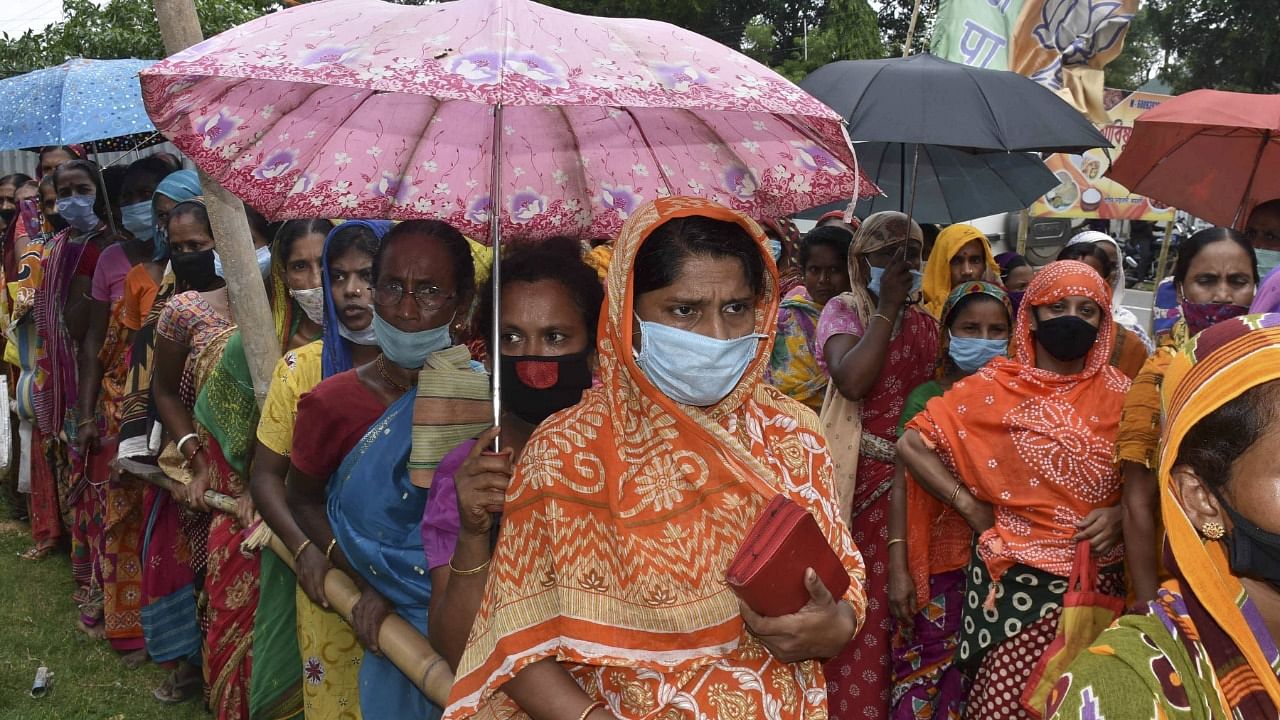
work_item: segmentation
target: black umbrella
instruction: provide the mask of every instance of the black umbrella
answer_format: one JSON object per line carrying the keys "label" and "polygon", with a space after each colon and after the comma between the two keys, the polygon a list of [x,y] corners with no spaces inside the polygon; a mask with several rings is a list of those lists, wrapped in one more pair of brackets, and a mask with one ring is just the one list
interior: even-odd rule
{"label": "black umbrella", "polygon": [[1028,78],[1012,72],[989,70],[951,62],[925,53],[904,58],[834,62],[815,70],[799,86],[847,118],[851,139],[857,141],[946,145],[972,152],[1023,151],[1081,153],[1088,149],[1112,146],[1087,118],[1052,92]]}
{"label": "black umbrella", "polygon": [[886,195],[860,201],[854,211],[860,218],[884,210],[910,211],[917,221],[944,224],[964,221],[1004,212],[1015,212],[1025,208],[1061,182],[1037,155],[1029,153],[987,153],[973,154],[938,145],[920,145],[913,203],[909,189],[916,146],[911,144],[875,142],[854,144],[861,170],[881,188]]}

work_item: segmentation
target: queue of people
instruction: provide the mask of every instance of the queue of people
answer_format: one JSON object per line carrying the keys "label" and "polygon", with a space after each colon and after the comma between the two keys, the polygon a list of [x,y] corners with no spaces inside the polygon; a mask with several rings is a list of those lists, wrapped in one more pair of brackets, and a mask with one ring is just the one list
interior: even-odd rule
{"label": "queue of people", "polygon": [[[1172,275],[1182,317],[1155,341],[1120,301],[1125,286],[1118,242],[1104,233],[1084,231],[1040,270],[961,223],[928,234],[906,214],[832,215],[802,237],[789,220],[749,217],[697,197],[665,197],[633,211],[617,237],[602,245],[570,237],[511,244],[495,288],[478,246],[446,222],[315,219],[250,223],[281,357],[260,405],[198,176],[162,154],[133,162],[112,182],[74,146],[42,149],[36,175],[0,177],[9,360],[32,560],[69,552],[81,630],[110,644],[128,666],[153,661],[170,670],[154,697],[166,705],[200,698],[217,718],[805,718],[1274,717],[1280,701],[1274,488],[1268,465],[1280,326],[1276,315],[1248,315],[1261,281],[1252,233],[1212,227],[1184,242]],[[725,573],[766,506],[780,496],[806,510],[851,582],[835,594],[812,569],[796,568],[808,602],[796,613],[765,617],[734,595]],[[456,676],[447,703],[430,700],[386,653],[385,621],[394,613],[427,639]],[[1095,605],[1132,611],[1101,635],[1073,623],[1084,587]],[[344,572],[361,592],[348,621],[336,614],[324,582],[332,568]],[[489,357],[501,357],[502,421],[488,422]],[[266,549],[268,536],[288,550],[289,560]]]}

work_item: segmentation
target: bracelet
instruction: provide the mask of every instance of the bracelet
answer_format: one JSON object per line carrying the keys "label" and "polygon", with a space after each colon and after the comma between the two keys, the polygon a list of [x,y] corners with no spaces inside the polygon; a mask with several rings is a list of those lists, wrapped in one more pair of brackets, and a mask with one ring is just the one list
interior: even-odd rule
{"label": "bracelet", "polygon": [[451,559],[449,563],[449,569],[451,573],[460,576],[469,576],[478,574],[484,571],[490,566],[492,558],[490,558],[479,566],[475,568],[467,570],[461,570],[454,566]]}
{"label": "bracelet", "polygon": [[204,450],[203,446],[199,446],[190,456],[184,458],[180,466],[184,469],[189,469],[194,458]]}
{"label": "bracelet", "polygon": [[955,488],[951,494],[949,501],[949,505],[954,508],[955,507],[955,503],[961,490],[963,489],[963,483],[957,483]]}
{"label": "bracelet", "polygon": [[326,562],[332,565],[331,554],[336,545],[336,537],[330,539],[330,541],[326,548],[325,552],[325,556]]}
{"label": "bracelet", "polygon": [[892,547],[896,543],[905,543],[908,541],[904,538],[892,538],[887,543],[886,547]]}
{"label": "bracelet", "polygon": [[890,318],[886,315],[882,313],[877,312],[872,315],[872,319],[879,317],[883,319],[892,327],[895,321]]}
{"label": "bracelet", "polygon": [[312,544],[312,540],[308,538],[302,542],[294,553],[293,557],[296,564],[305,549]]}
{"label": "bracelet", "polygon": [[88,425],[96,423],[96,420],[93,418],[84,418],[76,425],[76,429],[84,427]]}
{"label": "bracelet", "polygon": [[600,701],[597,701],[590,704],[582,713],[577,720],[586,720],[595,710],[607,707],[605,703]]}
{"label": "bracelet", "polygon": [[182,437],[177,443],[176,448],[181,455],[185,444],[189,441],[194,439],[198,441],[198,437],[197,433],[193,432]]}

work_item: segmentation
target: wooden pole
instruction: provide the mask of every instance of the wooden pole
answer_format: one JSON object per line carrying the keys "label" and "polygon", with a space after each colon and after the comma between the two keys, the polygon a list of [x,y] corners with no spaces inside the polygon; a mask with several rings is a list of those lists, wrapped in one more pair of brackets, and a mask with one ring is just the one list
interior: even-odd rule
{"label": "wooden pole", "polygon": [[921,0],[915,0],[907,32],[904,43],[903,56],[905,58],[909,56],[913,38],[921,6]]}
{"label": "wooden pole", "polygon": [[[383,653],[434,703],[445,707],[454,678],[448,664],[431,646],[428,640],[408,622],[392,612],[378,631],[378,639]],[[360,596],[358,588],[343,571],[332,567],[325,576],[324,591],[332,609],[350,624],[354,607]],[[124,461],[123,471],[169,492],[175,482],[157,468]],[[214,510],[234,515],[237,501],[231,497],[211,490],[205,492],[205,499]],[[272,534],[269,546],[292,570],[294,566],[293,556],[279,539]]]}
{"label": "wooden pole", "polygon": [[[255,396],[260,406],[265,398],[273,368],[280,355],[279,340],[275,337],[273,321],[263,281],[257,265],[255,249],[242,202],[201,170],[200,179],[218,252],[223,264],[232,310],[241,333],[246,356],[255,388]],[[172,55],[200,42],[203,38],[193,0],[153,0],[167,55]]]}
{"label": "wooden pole", "polygon": [[1155,285],[1158,287],[1165,277],[1166,268],[1173,229],[1175,224],[1174,220],[1170,220],[1166,225],[1164,238],[1157,265],[1157,271],[1154,280]]}
{"label": "wooden pole", "polygon": [[1017,243],[1016,250],[1019,255],[1025,255],[1030,222],[1030,218],[1029,209],[1023,209],[1019,214],[1019,225],[1017,233]]}

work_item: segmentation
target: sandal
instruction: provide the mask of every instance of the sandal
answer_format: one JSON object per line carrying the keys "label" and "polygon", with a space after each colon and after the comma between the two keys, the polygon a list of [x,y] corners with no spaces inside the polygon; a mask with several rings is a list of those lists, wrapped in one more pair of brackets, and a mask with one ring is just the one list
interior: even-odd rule
{"label": "sandal", "polygon": [[175,669],[153,693],[153,697],[162,704],[173,705],[185,703],[200,693],[203,683],[203,678],[200,674],[190,675],[184,680],[180,676],[183,670]]}
{"label": "sandal", "polygon": [[56,543],[39,543],[31,547],[22,553],[18,553],[18,557],[24,560],[31,561],[36,561],[41,560],[48,556],[56,548]]}
{"label": "sandal", "polygon": [[146,648],[142,648],[137,650],[130,652],[121,655],[121,660],[127,669],[131,670],[136,669],[146,663],[148,659]]}

